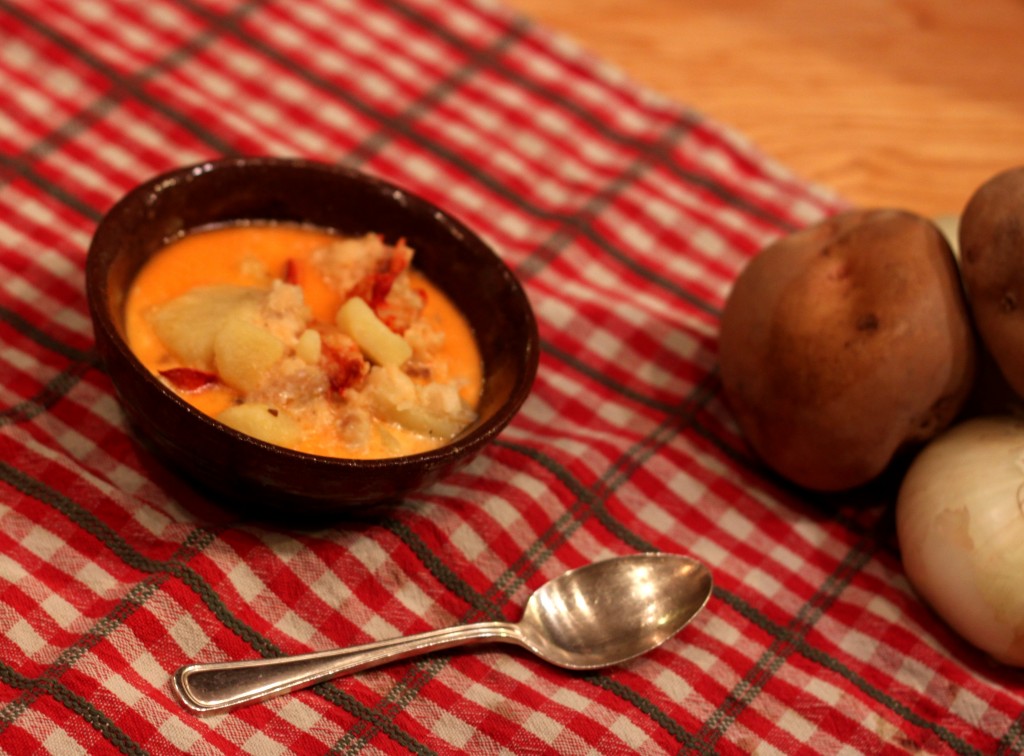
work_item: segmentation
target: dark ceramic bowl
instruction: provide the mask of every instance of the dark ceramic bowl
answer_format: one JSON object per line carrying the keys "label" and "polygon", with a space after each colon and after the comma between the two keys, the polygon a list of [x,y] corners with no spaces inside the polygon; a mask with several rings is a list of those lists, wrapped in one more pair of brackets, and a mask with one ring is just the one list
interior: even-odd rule
{"label": "dark ceramic bowl", "polygon": [[[89,249],[86,270],[88,294],[97,347],[129,419],[141,437],[165,462],[221,502],[272,515],[341,515],[372,504],[395,501],[429,485],[469,461],[508,424],[530,392],[539,357],[536,321],[522,287],[504,263],[469,229],[433,205],[393,185],[342,167],[294,159],[238,158],[185,167],[160,176],[130,191],[100,222]],[[127,291],[141,266],[170,240],[198,227],[248,219],[307,223],[352,235],[378,231],[391,241],[403,236],[416,251],[415,265],[452,298],[472,326],[481,351],[484,368],[484,388],[476,423],[448,445],[430,452],[383,460],[350,460],[301,453],[270,445],[230,429],[190,406],[144,368],[125,343],[124,306]]]}

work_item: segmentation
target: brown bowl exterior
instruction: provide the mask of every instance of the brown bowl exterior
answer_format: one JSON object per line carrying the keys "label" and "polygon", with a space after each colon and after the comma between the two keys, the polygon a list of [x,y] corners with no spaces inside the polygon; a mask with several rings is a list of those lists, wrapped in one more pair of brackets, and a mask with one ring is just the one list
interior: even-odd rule
{"label": "brown bowl exterior", "polygon": [[[223,503],[270,515],[342,515],[369,505],[395,501],[428,486],[469,461],[508,424],[530,392],[539,359],[537,325],[524,290],[502,260],[468,228],[438,208],[396,186],[351,169],[312,161],[282,158],[236,158],[185,167],[157,177],[127,193],[100,222],[88,251],[86,282],[97,347],[131,424],[160,458]],[[229,429],[190,406],[141,365],[125,342],[124,305],[131,282],[144,263],[170,240],[192,229],[215,224],[253,220],[308,223],[352,236],[377,231],[393,242],[402,236],[416,251],[416,266],[448,295],[470,322],[481,350],[484,367],[484,388],[477,422],[453,442],[435,451],[385,460],[348,460],[301,453],[274,446]]]}

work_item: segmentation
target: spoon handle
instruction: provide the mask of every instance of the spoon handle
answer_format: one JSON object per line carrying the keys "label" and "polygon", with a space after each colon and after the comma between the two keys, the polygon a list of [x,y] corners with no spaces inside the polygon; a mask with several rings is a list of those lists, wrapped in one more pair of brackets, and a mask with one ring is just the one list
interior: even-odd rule
{"label": "spoon handle", "polygon": [[523,645],[519,626],[504,622],[482,622],[474,624],[462,625],[346,648],[283,657],[239,661],[191,664],[178,669],[173,680],[174,689],[186,707],[199,714],[231,708],[310,686],[341,675],[356,672],[388,662],[466,644],[494,641],[503,641]]}

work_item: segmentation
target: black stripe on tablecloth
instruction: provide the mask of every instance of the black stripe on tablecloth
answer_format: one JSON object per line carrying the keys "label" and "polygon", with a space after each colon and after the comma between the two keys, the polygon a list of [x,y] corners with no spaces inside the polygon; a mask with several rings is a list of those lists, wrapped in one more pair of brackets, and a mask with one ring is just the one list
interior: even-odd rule
{"label": "black stripe on tablecloth", "polygon": [[102,212],[87,203],[77,196],[65,190],[62,186],[43,177],[34,169],[32,162],[22,158],[12,157],[0,154],[0,179],[4,183],[10,183],[13,176],[18,176],[41,189],[49,196],[85,218],[93,222],[98,222],[102,216]]}
{"label": "black stripe on tablecloth", "polygon": [[173,563],[180,569],[187,569],[183,564],[214,539],[213,533],[199,529],[193,530],[167,563],[156,562],[137,553],[128,543],[91,513],[37,480],[5,462],[0,461],[0,480],[27,495],[51,507],[99,540],[127,565],[146,574],[115,605],[108,614],[79,636],[77,641],[63,650],[53,662],[37,677],[26,678],[5,667],[0,676],[22,692],[20,696],[4,704],[0,711],[0,734],[28,709],[40,695],[49,695],[94,727],[105,739],[124,753],[143,753],[142,749],[134,743],[104,714],[60,683],[60,677],[95,646],[110,635],[150,598],[157,593],[161,586],[175,571],[167,568]]}
{"label": "black stripe on tablecloth", "polygon": [[71,346],[61,340],[54,337],[9,308],[0,305],[0,322],[4,322],[23,335],[43,347],[71,361],[80,362],[93,367],[99,367],[99,358],[93,349],[83,350]]}
{"label": "black stripe on tablecloth", "polygon": [[[201,48],[216,38],[212,33],[202,32],[191,42],[178,49],[159,64],[147,68],[138,74],[126,77],[114,68],[43,21],[24,11],[8,0],[0,0],[0,11],[4,11],[49,40],[105,77],[114,86],[119,100],[128,97],[137,100],[190,133],[203,143],[225,154],[232,154],[233,150],[230,144],[167,104],[164,100],[149,94],[140,84],[158,71],[173,63],[177,63],[193,55]],[[251,6],[256,6],[260,2],[254,2],[241,6],[242,12],[248,12]]]}
{"label": "black stripe on tablecloth", "polygon": [[592,684],[614,694],[623,700],[633,705],[636,709],[644,714],[675,738],[681,745],[680,752],[688,754],[698,754],[702,756],[717,756],[717,751],[701,742],[695,735],[684,728],[676,721],[668,717],[648,699],[642,696],[635,690],[621,683],[610,677],[602,675],[591,675],[586,678]]}
{"label": "black stripe on tablecloth", "polygon": [[[981,752],[967,744],[964,740],[950,730],[920,716],[909,707],[882,689],[878,688],[834,657],[807,643],[804,632],[791,633],[792,623],[784,627],[766,619],[762,612],[734,594],[720,590],[716,587],[714,591],[716,597],[753,624],[773,637],[792,644],[794,652],[830,671],[849,682],[872,699],[888,708],[903,719],[921,729],[933,732],[956,753],[973,756],[984,756]],[[1021,742],[1019,725],[1015,723],[1002,738],[1000,753],[1018,753]],[[848,563],[860,561],[859,548],[853,548],[844,560]],[[767,656],[762,656],[762,661],[766,660]]]}
{"label": "black stripe on tablecloth", "polygon": [[1024,715],[1015,720],[999,743],[999,748],[997,749],[996,756],[1007,756],[1024,752]]}
{"label": "black stripe on tablecloth", "polygon": [[[144,67],[129,77],[111,77],[109,68],[95,66],[93,58],[82,60],[108,78],[114,85],[114,91],[101,96],[84,109],[65,121],[59,128],[36,142],[28,152],[22,155],[23,160],[38,159],[53,151],[114,111],[126,97],[133,97],[150,104],[149,100],[139,96],[146,93],[141,85],[162,71],[168,70],[186,61],[218,39],[220,35],[207,29],[171,52],[162,59]],[[214,135],[195,121],[168,107],[172,121],[191,133],[212,148],[231,154],[231,150]],[[19,18],[31,26],[67,52],[81,58],[79,51],[86,52],[50,27],[27,14],[20,14]],[[246,16],[268,0],[251,0],[232,9],[227,15],[236,19]],[[0,4],[0,9],[7,9],[8,3],[4,0]]]}
{"label": "black stripe on tablecloth", "polygon": [[59,373],[42,387],[41,391],[31,398],[0,410],[0,428],[12,424],[18,424],[29,422],[48,411],[69,393],[73,387],[77,385],[90,366],[87,362],[74,363],[69,369]]}
{"label": "black stripe on tablecloth", "polygon": [[870,543],[852,548],[814,595],[804,604],[782,632],[772,632],[774,640],[712,715],[706,718],[699,735],[705,743],[713,747],[733,723],[738,715],[760,692],[774,674],[796,650],[798,642],[802,642],[829,605],[833,602],[870,558],[872,551]]}
{"label": "black stripe on tablecloth", "polygon": [[22,696],[16,700],[14,705],[9,704],[0,710],[0,735],[26,706],[23,702],[27,697],[34,698],[44,694],[50,696],[91,726],[119,751],[127,756],[144,756],[147,752],[143,749],[121,730],[104,714],[86,699],[72,692],[58,681],[50,678],[27,678],[0,661],[0,682],[15,690],[23,691]]}

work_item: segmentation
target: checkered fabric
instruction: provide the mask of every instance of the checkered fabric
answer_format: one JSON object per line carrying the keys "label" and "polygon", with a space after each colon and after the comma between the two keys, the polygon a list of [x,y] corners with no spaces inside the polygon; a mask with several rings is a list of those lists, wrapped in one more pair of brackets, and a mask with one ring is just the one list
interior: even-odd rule
{"label": "checkered fabric", "polygon": [[[1024,748],[1024,683],[965,645],[915,597],[903,574],[893,537],[891,490],[855,501],[795,492],[766,473],[746,450],[721,397],[716,371],[718,316],[733,277],[766,242],[838,210],[843,201],[774,164],[728,128],[646,90],[570,42],[488,0],[0,0],[0,751],[11,753],[401,753],[565,754],[1015,753]],[[129,188],[168,168],[240,153],[299,156],[352,166],[395,182],[445,207],[495,247],[525,285],[539,321],[543,352],[535,388],[517,418],[473,464],[397,507],[352,522],[313,530],[255,523],[206,500],[152,458],[127,427],[94,349],[83,284],[84,256],[98,219]],[[716,589],[704,612],[666,645],[630,663],[593,673],[567,673],[511,647],[482,647],[397,663],[223,714],[196,718],[172,697],[169,677],[186,662],[275,656],[360,643],[475,620],[517,617],[530,591],[564,570],[613,555],[649,550],[690,554],[711,567]]]}

